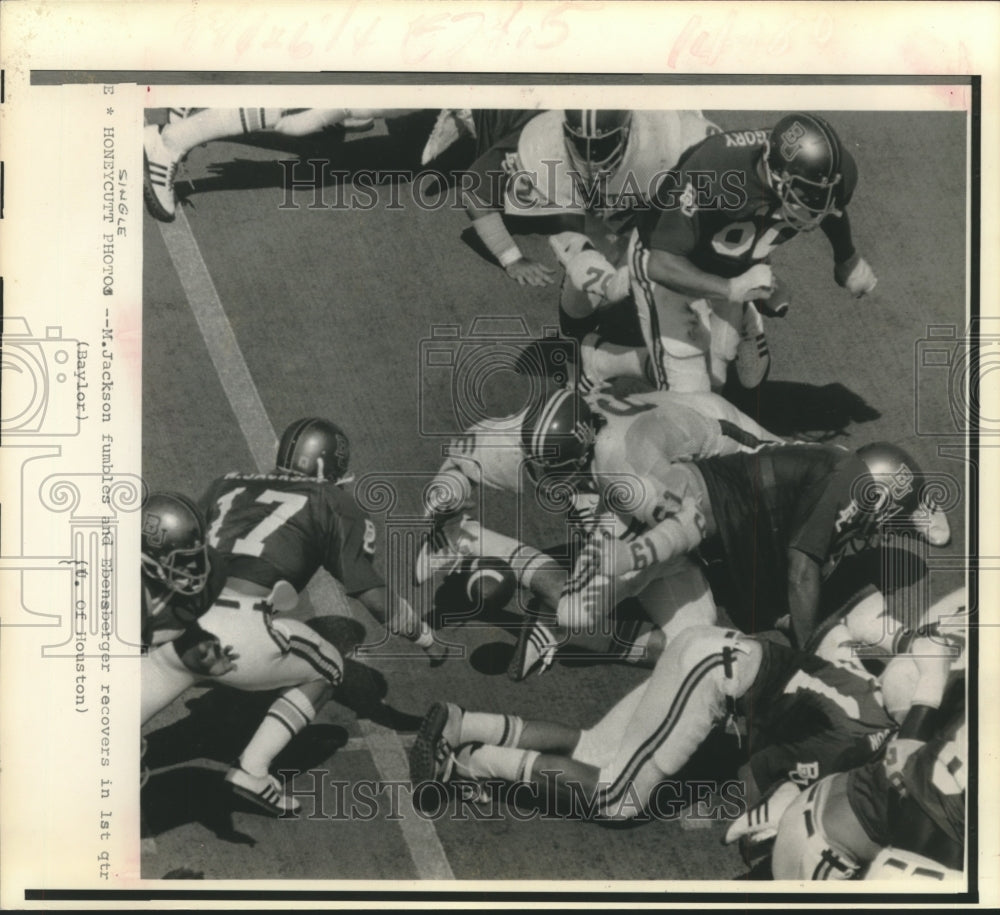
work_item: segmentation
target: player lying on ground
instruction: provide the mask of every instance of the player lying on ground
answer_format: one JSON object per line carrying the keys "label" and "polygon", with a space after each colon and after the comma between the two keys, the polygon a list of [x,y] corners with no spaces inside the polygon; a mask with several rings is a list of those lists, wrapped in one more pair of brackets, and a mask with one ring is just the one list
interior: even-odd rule
{"label": "player lying on ground", "polygon": [[[344,488],[350,452],[348,440],[338,426],[318,417],[296,421],[286,429],[279,444],[275,471],[268,473],[232,473],[211,483],[206,498],[210,543],[227,558],[227,578],[223,590],[199,620],[201,627],[231,649],[239,663],[212,681],[251,691],[284,690],[226,778],[235,790],[274,814],[298,810],[298,800],[284,796],[269,769],[275,757],[313,718],[342,680],[343,664],[339,651],[310,626],[279,614],[294,607],[298,595],[321,566],[338,580],[349,597],[356,597],[389,631],[415,641],[434,660],[444,656],[431,631],[404,599],[387,590],[373,564],[376,529]],[[143,663],[142,720],[143,724],[199,679],[179,659],[171,642],[151,651]]]}
{"label": "player lying on ground", "polygon": [[897,659],[914,669],[906,679],[911,703],[899,730],[888,742],[881,756],[849,771],[828,777],[796,796],[780,818],[772,856],[772,869],[775,879],[812,880],[842,880],[864,876],[868,879],[920,879],[939,883],[949,877],[961,877],[965,855],[965,800],[968,742],[965,712],[964,656],[954,642],[956,629],[951,625],[915,639],[908,655]]}
{"label": "player lying on ground", "polygon": [[721,389],[734,358],[741,385],[755,389],[767,375],[770,359],[758,307],[782,315],[789,305],[785,292],[777,288],[768,258],[778,246],[800,233],[821,227],[833,249],[835,281],[857,298],[871,292],[877,283],[873,270],[855,250],[846,209],[857,184],[857,165],[828,123],[814,114],[798,113],[781,118],[772,130],[739,130],[711,136],[689,152],[674,172],[661,182],[649,217],[631,236],[628,257],[633,292],[659,386],[683,391]]}
{"label": "player lying on ground", "polygon": [[[537,498],[543,510],[565,510],[572,492],[571,523],[583,532],[604,523],[625,541],[635,538],[636,524],[630,514],[617,512],[620,493],[664,457],[679,460],[756,450],[764,444],[781,442],[722,398],[715,394],[681,395],[663,391],[640,391],[618,396],[610,386],[583,396],[567,390],[558,391],[540,407],[527,408],[516,416],[478,423],[453,444],[430,492],[435,501],[428,508],[439,524],[436,538],[424,545],[417,563],[418,582],[426,579],[432,570],[452,567],[468,554],[494,556],[510,563],[518,582],[547,605],[546,665],[557,645],[584,633],[609,632],[610,603],[601,614],[554,617],[567,577],[554,559],[520,542],[482,527],[462,512],[471,502],[475,485],[519,493],[524,463],[547,471],[546,486],[560,488],[558,498],[542,492]],[[670,630],[692,621],[715,622],[715,608],[699,568],[684,558],[667,567],[656,564],[617,583],[616,602],[635,595],[653,623],[627,644],[614,646],[630,660],[653,662],[662,645],[659,628]],[[524,630],[509,674],[520,680],[536,665],[535,642],[537,630]],[[613,491],[610,504],[598,505],[609,489]]]}
{"label": "player lying on ground", "polygon": [[594,726],[584,729],[564,723],[465,710],[451,703],[431,705],[411,752],[411,777],[415,786],[427,781],[500,780],[531,785],[541,801],[552,787],[575,803],[574,812],[585,817],[628,820],[650,809],[658,783],[680,771],[713,728],[736,715],[745,717],[749,730],[750,763],[744,767],[747,804],[753,804],[776,783],[792,775],[804,784],[866,760],[896,726],[882,704],[877,682],[858,662],[834,665],[813,655],[720,627],[694,625],[671,639],[649,678],[616,703]]}
{"label": "player lying on ground", "polygon": [[705,559],[720,559],[729,587],[725,605],[730,619],[745,632],[772,628],[781,617],[790,616],[792,637],[799,646],[807,646],[820,620],[821,585],[849,549],[856,552],[876,545],[882,526],[891,520],[906,525],[913,523],[920,500],[921,472],[907,452],[889,443],[875,443],[853,454],[837,447],[807,444],[772,446],[753,454],[736,454],[676,464],[663,459],[647,468],[629,494],[628,512],[645,527],[628,543],[600,530],[585,547],[564,590],[558,613],[572,619],[575,614],[606,613],[616,596],[613,584],[624,575],[683,557],[697,548]]}

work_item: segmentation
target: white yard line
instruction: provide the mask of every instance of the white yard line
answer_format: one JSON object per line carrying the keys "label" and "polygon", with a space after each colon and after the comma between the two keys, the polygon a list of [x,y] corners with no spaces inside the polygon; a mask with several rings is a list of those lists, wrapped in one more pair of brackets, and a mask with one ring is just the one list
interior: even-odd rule
{"label": "white yard line", "polygon": [[[233,412],[259,471],[265,472],[273,467],[277,438],[231,327],[214,284],[182,208],[178,207],[175,222],[158,225]],[[418,876],[422,879],[454,879],[454,875],[432,822],[416,814],[408,799],[401,809],[400,828]],[[359,724],[381,780],[390,781],[407,780],[408,768],[403,743],[396,732],[364,719]],[[323,575],[317,575],[310,584],[310,591],[321,605],[343,603],[333,583]]]}

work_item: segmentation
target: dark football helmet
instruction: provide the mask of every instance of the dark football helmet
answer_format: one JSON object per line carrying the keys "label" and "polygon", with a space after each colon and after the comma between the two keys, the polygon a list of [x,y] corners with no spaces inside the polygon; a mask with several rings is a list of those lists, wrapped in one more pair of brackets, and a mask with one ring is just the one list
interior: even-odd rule
{"label": "dark football helmet", "polygon": [[865,464],[874,483],[874,488],[865,494],[862,500],[863,507],[872,513],[878,524],[900,515],[909,518],[919,505],[919,483],[922,473],[915,461],[904,449],[887,442],[876,442],[858,449],[857,455]]}
{"label": "dark football helmet", "polygon": [[632,111],[606,110],[566,110],[564,114],[563,129],[565,141],[572,163],[584,178],[592,181],[602,174],[612,175],[623,160],[629,135]]}
{"label": "dark football helmet", "polygon": [[280,439],[276,461],[276,468],[282,472],[306,476],[317,480],[342,481],[347,477],[350,455],[350,445],[347,436],[339,426],[323,418],[311,417],[295,421],[286,428]]}
{"label": "dark football helmet", "polygon": [[563,389],[550,396],[538,410],[528,416],[522,428],[522,447],[529,461],[548,471],[574,471],[583,469],[589,461],[593,451],[597,424],[595,415],[584,399],[575,391]]}
{"label": "dark football helmet", "polygon": [[163,583],[171,590],[184,595],[196,595],[203,590],[208,580],[210,569],[206,543],[205,522],[199,508],[188,497],[172,492],[156,492],[148,496],[142,509],[141,554],[142,572],[151,579]]}
{"label": "dark football helmet", "polygon": [[816,228],[826,216],[836,211],[838,188],[842,180],[841,164],[843,153],[839,138],[827,122],[814,114],[796,113],[783,118],[774,126],[764,150],[764,166],[769,185],[781,201],[783,218],[798,230],[807,231]]}

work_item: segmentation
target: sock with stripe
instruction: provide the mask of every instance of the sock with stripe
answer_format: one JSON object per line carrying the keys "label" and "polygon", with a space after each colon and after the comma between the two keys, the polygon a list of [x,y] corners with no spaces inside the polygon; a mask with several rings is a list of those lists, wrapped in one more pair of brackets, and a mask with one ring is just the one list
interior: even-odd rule
{"label": "sock with stripe", "polygon": [[274,759],[296,734],[312,721],[316,714],[313,704],[299,688],[292,688],[277,699],[270,707],[264,719],[240,757],[240,766],[252,775],[259,776],[266,775]]}
{"label": "sock with stripe", "polygon": [[471,745],[466,747],[456,756],[457,770],[463,776],[479,779],[501,779],[512,782],[526,782],[530,780],[532,766],[540,754],[536,751],[486,745]]}
{"label": "sock with stripe", "polygon": [[516,748],[524,728],[524,721],[518,716],[494,713],[465,711],[462,715],[458,738],[453,746],[469,743],[479,743],[508,748]]}
{"label": "sock with stripe", "polygon": [[510,537],[482,526],[480,533],[480,548],[482,555],[497,557],[509,563],[516,577],[519,586],[529,589],[531,581],[538,572],[544,570],[558,570],[558,566],[552,558],[537,549]]}
{"label": "sock with stripe", "polygon": [[275,108],[241,108],[233,109],[207,108],[183,119],[171,122],[162,129],[161,138],[168,150],[181,158],[196,146],[210,141],[233,137],[273,127],[280,117],[283,109]]}

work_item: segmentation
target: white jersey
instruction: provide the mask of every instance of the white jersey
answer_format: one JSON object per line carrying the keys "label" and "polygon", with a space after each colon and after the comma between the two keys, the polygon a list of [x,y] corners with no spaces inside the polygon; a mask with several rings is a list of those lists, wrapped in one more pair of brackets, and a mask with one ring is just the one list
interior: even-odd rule
{"label": "white jersey", "polygon": [[[643,476],[660,464],[756,450],[768,443],[783,442],[719,395],[708,393],[686,394],[656,390],[619,396],[604,388],[585,394],[587,403],[605,422],[596,438],[593,467],[596,475],[629,473]],[[451,440],[441,472],[456,469],[473,484],[496,490],[518,493],[522,485],[522,466],[525,460],[521,445],[521,430],[528,408],[506,417],[484,419],[470,426],[464,434]]]}
{"label": "white jersey", "polygon": [[544,113],[528,123],[519,138],[517,155],[512,154],[506,166],[512,180],[507,184],[505,209],[508,214],[548,216],[556,214],[583,214],[590,209],[605,218],[610,214],[648,205],[663,175],[675,166],[684,152],[707,136],[721,131],[697,111],[633,111],[624,157],[619,167],[610,175],[599,199],[590,200],[589,195],[581,191],[571,173],[574,168],[566,150],[563,132],[564,111],[557,110]]}

